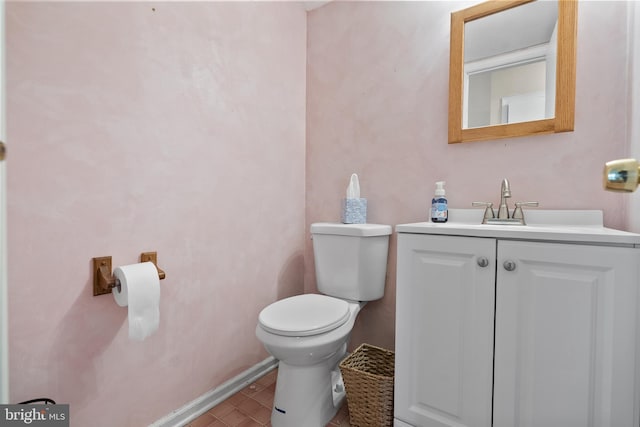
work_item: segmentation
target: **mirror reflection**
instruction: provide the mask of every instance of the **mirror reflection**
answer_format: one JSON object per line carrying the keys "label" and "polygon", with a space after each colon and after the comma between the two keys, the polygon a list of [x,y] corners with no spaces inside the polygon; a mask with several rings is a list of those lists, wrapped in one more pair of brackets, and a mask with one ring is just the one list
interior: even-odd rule
{"label": "mirror reflection", "polygon": [[558,11],[558,1],[536,1],[464,23],[464,56],[463,72],[464,84],[462,125],[464,129],[504,124],[517,123],[554,118],[555,112]]}
{"label": "mirror reflection", "polygon": [[[449,70],[448,143],[491,140],[549,133],[567,132],[574,130],[577,24],[577,0],[488,0],[462,10],[451,13],[450,65]],[[536,9],[546,9],[539,13]]]}

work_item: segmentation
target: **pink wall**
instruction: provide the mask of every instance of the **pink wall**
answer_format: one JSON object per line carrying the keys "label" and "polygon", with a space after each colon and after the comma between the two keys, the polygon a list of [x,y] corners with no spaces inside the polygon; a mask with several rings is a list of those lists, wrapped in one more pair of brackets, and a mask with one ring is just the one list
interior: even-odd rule
{"label": "pink wall", "polygon": [[[570,133],[452,145],[447,145],[447,122],[450,13],[477,2],[333,2],[310,13],[308,18],[306,222],[339,220],[340,202],[352,171],[359,173],[363,197],[369,198],[368,222],[392,224],[426,221],[435,181],[445,179],[450,208],[468,208],[474,200],[499,202],[500,180],[509,177],[514,201],[539,200],[543,209],[604,209],[606,226],[625,228],[625,196],[602,191],[601,172],[605,161],[627,155],[627,2],[579,2],[576,116],[575,131]],[[352,347],[364,341],[390,348],[394,348],[395,286],[395,235],[392,241],[385,298],[367,306],[360,315],[352,337]],[[306,257],[305,289],[315,291],[312,256]],[[307,242],[307,255],[312,249]]]}
{"label": "pink wall", "polygon": [[[8,137],[11,143],[8,165],[8,196],[11,401],[47,396],[70,405],[73,426],[140,426],[149,424],[268,356],[254,334],[259,309],[280,298],[303,292],[304,245],[305,87],[306,13],[295,3],[147,2],[7,2],[7,37]],[[111,296],[91,297],[91,257],[112,255],[115,266],[137,262],[140,251],[158,250],[159,264],[168,275],[162,283],[160,331],[141,343],[128,341],[126,310],[116,305]]]}

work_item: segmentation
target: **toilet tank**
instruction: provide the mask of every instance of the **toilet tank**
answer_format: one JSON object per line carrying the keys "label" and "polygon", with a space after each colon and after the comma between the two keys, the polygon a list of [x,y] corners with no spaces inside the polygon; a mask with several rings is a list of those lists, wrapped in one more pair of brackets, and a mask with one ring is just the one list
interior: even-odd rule
{"label": "toilet tank", "polygon": [[384,295],[389,239],[392,229],[390,225],[363,224],[314,223],[311,227],[314,255],[316,276],[318,291],[326,295],[357,301],[369,301],[379,299]]}

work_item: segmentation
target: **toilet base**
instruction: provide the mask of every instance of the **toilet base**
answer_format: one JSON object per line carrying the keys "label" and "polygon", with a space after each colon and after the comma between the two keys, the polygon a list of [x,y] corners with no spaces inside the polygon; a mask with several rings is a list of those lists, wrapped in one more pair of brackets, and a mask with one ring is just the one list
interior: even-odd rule
{"label": "toilet base", "polygon": [[[346,344],[335,355],[319,364],[308,366],[299,366],[289,365],[281,361],[279,363],[274,404],[272,411],[271,422],[273,427],[325,427],[335,415],[343,402],[345,394],[339,373],[338,363],[346,356]],[[336,382],[339,384],[336,391]]]}

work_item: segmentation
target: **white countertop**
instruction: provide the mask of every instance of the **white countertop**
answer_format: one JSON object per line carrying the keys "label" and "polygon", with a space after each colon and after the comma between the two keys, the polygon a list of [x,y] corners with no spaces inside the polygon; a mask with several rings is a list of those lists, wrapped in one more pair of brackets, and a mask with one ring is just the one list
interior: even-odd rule
{"label": "white countertop", "polygon": [[525,210],[525,217],[526,225],[504,225],[482,224],[484,209],[449,209],[449,222],[443,223],[422,222],[396,225],[396,232],[403,233],[466,236],[508,239],[542,240],[551,241],[634,246],[640,246],[640,234],[632,233],[604,227],[602,211],[594,210],[543,210],[533,209]]}

